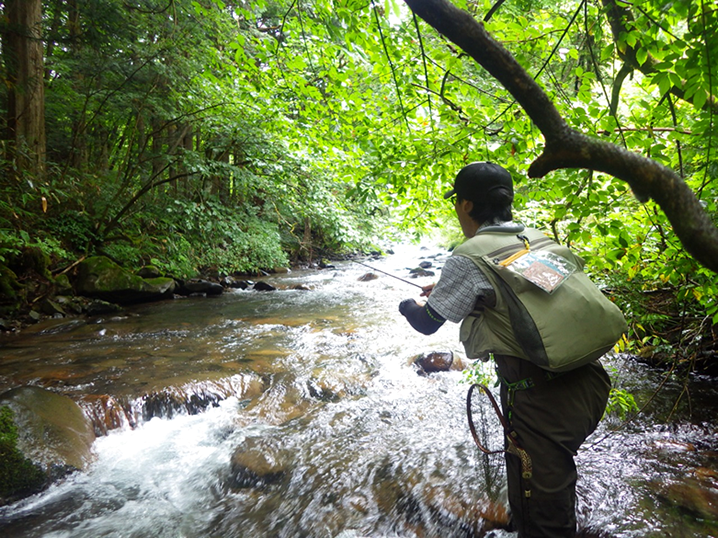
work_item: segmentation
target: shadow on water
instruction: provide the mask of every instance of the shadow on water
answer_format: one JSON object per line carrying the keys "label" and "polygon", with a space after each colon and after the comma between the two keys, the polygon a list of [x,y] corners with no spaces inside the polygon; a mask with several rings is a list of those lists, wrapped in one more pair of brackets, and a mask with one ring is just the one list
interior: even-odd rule
{"label": "shadow on water", "polygon": [[[397,312],[398,301],[417,294],[413,288],[387,277],[361,282],[357,279],[369,270],[355,264],[339,264],[335,270],[297,272],[268,279],[281,290],[269,293],[239,291],[208,299],[185,299],[133,308],[121,316],[37,327],[31,333],[0,341],[0,390],[30,383],[64,393],[79,401],[101,435],[94,445],[96,460],[86,473],[76,473],[42,493],[0,509],[0,532],[7,537],[381,537],[417,537],[514,536],[510,532],[489,529],[505,521],[502,457],[481,455],[471,441],[464,410],[466,389],[457,370],[420,377],[411,365],[412,357],[429,350],[459,350],[457,326],[448,325],[428,338],[412,331]],[[579,453],[579,524],[620,537],[718,535],[718,475],[716,423],[717,390],[707,379],[691,381],[691,410],[682,402],[670,426],[664,424],[682,387],[670,381],[642,417],[612,432],[619,423],[606,420]],[[606,362],[620,374],[620,384],[644,403],[661,382],[660,374],[626,358],[612,357]],[[493,447],[502,444],[496,419],[484,401],[476,399],[474,414],[485,441]],[[427,253],[416,250],[374,262],[379,268],[403,276]],[[309,290],[291,289],[299,283]]]}

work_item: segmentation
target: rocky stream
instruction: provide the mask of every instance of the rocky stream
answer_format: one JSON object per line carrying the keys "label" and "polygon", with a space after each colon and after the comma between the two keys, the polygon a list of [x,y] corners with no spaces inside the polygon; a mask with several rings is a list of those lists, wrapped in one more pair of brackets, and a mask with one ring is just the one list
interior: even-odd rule
{"label": "rocky stream", "polygon": [[[43,430],[47,444],[33,447],[35,459],[56,470],[55,481],[42,491],[0,506],[0,535],[10,538],[49,537],[217,538],[300,537],[314,538],[515,536],[500,527],[507,521],[502,456],[483,456],[472,442],[465,414],[466,386],[460,368],[465,363],[456,325],[447,324],[429,338],[413,331],[397,311],[401,299],[418,295],[418,289],[399,281],[349,261],[321,270],[296,271],[263,279],[277,290],[233,289],[207,297],[185,297],[128,307],[117,313],[46,321],[0,341],[0,401],[50,415]],[[718,387],[714,381],[694,375],[688,386],[627,356],[613,355],[603,358],[616,386],[632,393],[643,412],[628,423],[608,416],[578,454],[579,526],[603,537],[718,537]],[[406,247],[387,257],[366,262],[405,279],[422,260],[438,276],[445,252]],[[486,445],[501,446],[498,422],[487,400],[475,395],[473,414]],[[414,358],[434,352],[453,353],[455,365],[446,371],[430,372],[415,366]],[[411,282],[424,285],[437,279],[428,274]],[[64,464],[53,462],[59,451]]]}

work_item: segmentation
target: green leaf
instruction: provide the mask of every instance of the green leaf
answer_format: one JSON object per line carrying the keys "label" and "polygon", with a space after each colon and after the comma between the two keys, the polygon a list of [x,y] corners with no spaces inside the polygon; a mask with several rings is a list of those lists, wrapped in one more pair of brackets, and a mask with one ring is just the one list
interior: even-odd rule
{"label": "green leaf", "polygon": [[707,92],[703,89],[699,88],[695,93],[693,97],[693,105],[698,109],[702,109],[707,101],[708,96]]}

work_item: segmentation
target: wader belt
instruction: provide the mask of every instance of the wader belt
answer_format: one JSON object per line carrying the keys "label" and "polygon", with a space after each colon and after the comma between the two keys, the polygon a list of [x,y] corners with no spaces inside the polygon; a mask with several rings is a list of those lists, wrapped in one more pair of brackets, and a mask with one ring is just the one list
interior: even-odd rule
{"label": "wader belt", "polygon": [[546,371],[539,375],[525,378],[515,382],[510,382],[501,375],[497,367],[495,370],[498,380],[497,385],[500,383],[506,386],[508,396],[507,400],[509,411],[508,421],[511,421],[511,410],[513,407],[515,392],[525,390],[535,387],[539,387],[544,385],[548,382],[560,376],[566,372],[554,372]]}
{"label": "wader belt", "polygon": [[[493,454],[505,452],[519,456],[521,463],[522,477],[526,482],[526,488],[524,491],[524,497],[528,499],[531,495],[530,480],[532,477],[532,463],[529,454],[521,447],[516,432],[512,429],[502,413],[493,395],[486,386],[479,384],[473,384],[468,390],[466,403],[467,409],[467,416],[470,430],[475,443],[480,450],[485,454]],[[507,449],[493,451],[489,450],[482,445],[480,441],[473,422],[471,407],[471,399],[472,393],[475,387],[479,387],[488,397],[500,421],[504,431],[507,442]]]}

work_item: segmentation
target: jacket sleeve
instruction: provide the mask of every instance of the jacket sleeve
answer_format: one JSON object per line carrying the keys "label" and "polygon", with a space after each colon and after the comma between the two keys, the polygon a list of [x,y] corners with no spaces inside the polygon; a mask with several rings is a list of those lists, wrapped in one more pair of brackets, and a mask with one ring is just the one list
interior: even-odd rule
{"label": "jacket sleeve", "polygon": [[443,325],[446,320],[427,304],[423,305],[419,305],[414,299],[406,299],[400,303],[399,308],[400,313],[405,316],[408,321],[413,328],[422,334],[429,335],[434,333]]}

